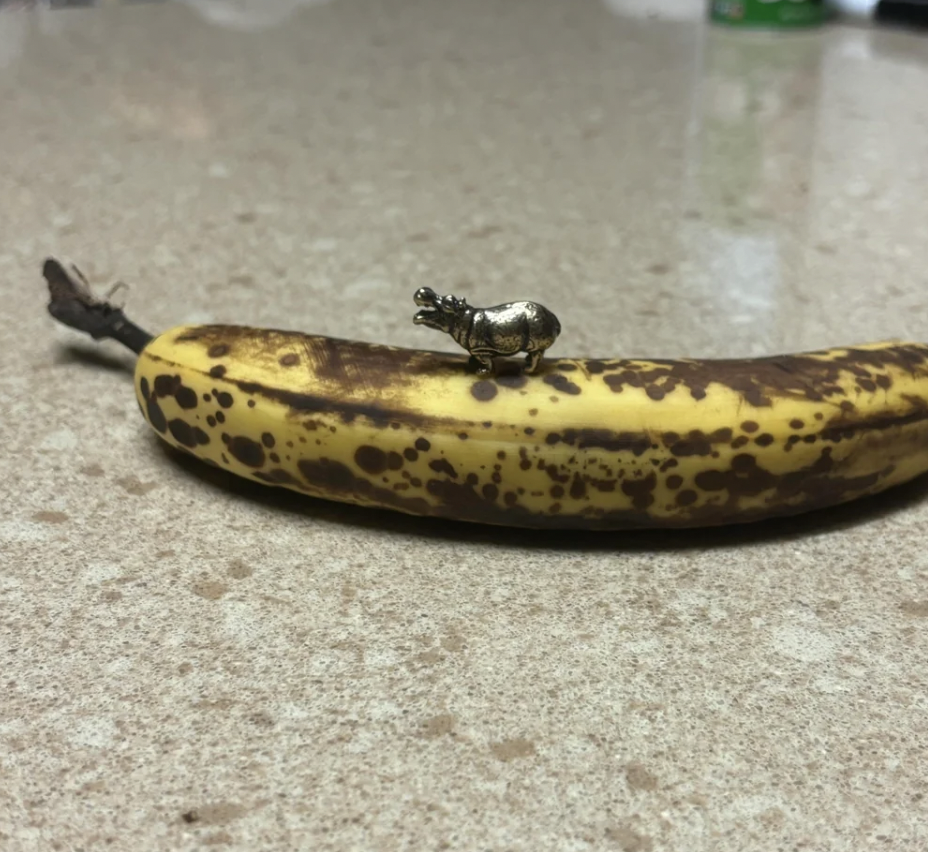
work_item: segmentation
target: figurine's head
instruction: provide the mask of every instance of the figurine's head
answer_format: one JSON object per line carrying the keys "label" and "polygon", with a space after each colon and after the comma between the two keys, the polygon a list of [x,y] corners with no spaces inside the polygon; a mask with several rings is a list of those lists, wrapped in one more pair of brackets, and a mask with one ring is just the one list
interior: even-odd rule
{"label": "figurine's head", "polygon": [[416,304],[424,308],[414,315],[413,322],[448,333],[455,318],[459,316],[467,306],[466,300],[457,298],[453,296],[439,296],[432,288],[424,287],[416,291],[414,298]]}

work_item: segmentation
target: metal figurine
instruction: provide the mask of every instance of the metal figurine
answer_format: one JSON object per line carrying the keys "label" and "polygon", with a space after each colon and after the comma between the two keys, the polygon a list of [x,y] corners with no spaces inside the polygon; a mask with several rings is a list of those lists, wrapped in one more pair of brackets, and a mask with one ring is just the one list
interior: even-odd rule
{"label": "metal figurine", "polygon": [[414,298],[416,304],[424,308],[415,314],[413,322],[445,332],[477,360],[479,376],[491,376],[494,371],[494,357],[514,355],[519,352],[527,352],[525,372],[535,373],[546,350],[553,345],[560,333],[561,327],[557,317],[542,305],[528,301],[512,302],[484,309],[473,307],[452,295],[440,296],[431,288],[423,287],[416,291]]}

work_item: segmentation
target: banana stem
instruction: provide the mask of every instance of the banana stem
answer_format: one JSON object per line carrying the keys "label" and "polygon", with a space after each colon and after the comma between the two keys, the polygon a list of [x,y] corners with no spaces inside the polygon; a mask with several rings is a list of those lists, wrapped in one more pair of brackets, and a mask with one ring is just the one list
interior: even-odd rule
{"label": "banana stem", "polygon": [[66,269],[59,261],[49,257],[43,265],[43,275],[48,285],[50,296],[48,311],[59,322],[91,336],[94,340],[113,339],[137,354],[152,340],[153,336],[130,321],[121,309],[104,300],[98,299],[91,290],[86,280],[77,268]]}

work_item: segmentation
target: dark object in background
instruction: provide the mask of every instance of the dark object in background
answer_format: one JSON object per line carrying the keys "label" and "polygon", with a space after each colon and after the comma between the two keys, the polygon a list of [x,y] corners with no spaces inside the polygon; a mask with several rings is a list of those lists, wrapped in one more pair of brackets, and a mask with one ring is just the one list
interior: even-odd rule
{"label": "dark object in background", "polygon": [[874,15],[874,19],[879,22],[913,27],[928,28],[928,2],[919,2],[919,0],[910,0],[899,2],[895,0],[886,0],[878,3]]}
{"label": "dark object in background", "polygon": [[828,0],[834,7],[842,13],[850,17],[871,20],[880,24],[910,28],[928,28],[928,0]]}

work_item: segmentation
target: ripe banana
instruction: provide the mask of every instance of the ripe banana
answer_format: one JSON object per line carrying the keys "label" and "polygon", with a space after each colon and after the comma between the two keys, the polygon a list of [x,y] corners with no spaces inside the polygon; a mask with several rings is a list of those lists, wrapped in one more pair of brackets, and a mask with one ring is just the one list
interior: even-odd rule
{"label": "ripe banana", "polygon": [[561,359],[545,361],[537,376],[504,369],[494,379],[474,376],[466,357],[283,331],[220,324],[176,327],[139,345],[134,385],[143,415],[165,441],[241,476],[323,498],[421,515],[520,527],[595,529],[704,526],[751,521],[833,505],[878,492],[928,471],[928,345],[891,342],[766,358],[738,360]]}

